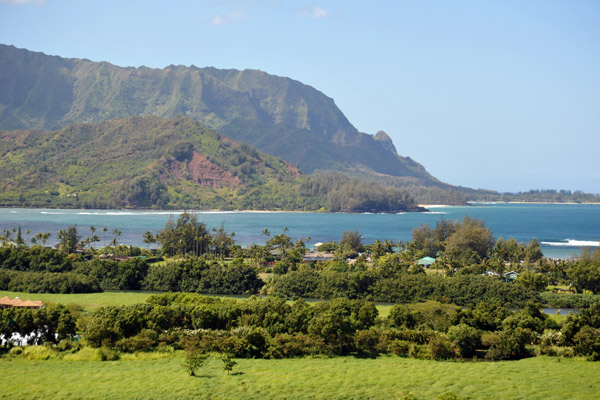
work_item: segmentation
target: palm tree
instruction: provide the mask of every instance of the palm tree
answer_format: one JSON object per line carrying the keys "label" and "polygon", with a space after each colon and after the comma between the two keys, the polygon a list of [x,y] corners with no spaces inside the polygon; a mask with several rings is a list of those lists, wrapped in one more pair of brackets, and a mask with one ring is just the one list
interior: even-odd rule
{"label": "palm tree", "polygon": [[51,233],[49,232],[44,232],[46,233],[41,233],[40,238],[42,242],[42,244],[44,247],[48,240],[51,235]]}
{"label": "palm tree", "polygon": [[89,244],[90,242],[91,244],[90,248],[93,250],[93,243],[96,242],[100,241],[100,239],[96,234],[96,227],[92,226],[90,226],[91,237],[89,238],[86,237],[86,238]]}
{"label": "palm tree", "polygon": [[394,246],[394,242],[388,239],[385,239],[383,243],[385,250],[386,253],[391,253],[395,252],[393,250]]}
{"label": "palm tree", "polygon": [[113,241],[111,243],[112,246],[116,246],[118,242],[117,241],[117,237],[120,237],[122,233],[121,231],[115,228],[112,233],[113,233],[114,237]]}
{"label": "palm tree", "polygon": [[22,239],[21,229],[20,225],[17,232],[16,240],[15,238],[15,243],[19,246],[23,245],[25,242],[23,238]]}
{"label": "palm tree", "polygon": [[151,231],[147,231],[142,235],[144,243],[150,244],[152,243],[156,243],[157,239],[157,238]]}
{"label": "palm tree", "polygon": [[3,230],[3,236],[2,238],[3,242],[10,242],[12,239],[12,235],[11,231],[7,230]]}
{"label": "palm tree", "polygon": [[271,237],[271,232],[267,229],[269,228],[265,228],[262,232],[262,233],[265,237],[265,245],[267,241],[267,237]]}

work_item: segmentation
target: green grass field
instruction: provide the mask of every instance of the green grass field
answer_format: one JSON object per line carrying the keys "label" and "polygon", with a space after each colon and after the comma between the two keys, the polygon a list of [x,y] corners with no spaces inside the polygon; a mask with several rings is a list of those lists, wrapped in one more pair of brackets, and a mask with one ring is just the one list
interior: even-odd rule
{"label": "green grass field", "polygon": [[[147,298],[154,293],[146,292],[109,292],[76,294],[54,294],[13,292],[7,291],[0,291],[0,297],[8,296],[9,297],[18,297],[25,300],[40,300],[46,303],[78,304],[82,306],[84,310],[91,311],[101,306],[112,305],[128,305],[146,302]],[[377,305],[380,316],[387,317],[393,305]],[[224,297],[238,299],[244,299],[249,296],[244,295],[215,295],[215,297]]]}
{"label": "green grass field", "polygon": [[0,291],[0,297],[8,296],[9,297],[18,297],[25,300],[40,300],[46,303],[79,304],[86,310],[92,310],[98,307],[108,305],[129,305],[139,303],[144,303],[151,293],[145,292],[108,292],[94,293],[72,294],[56,294],[12,292],[6,291]]}
{"label": "green grass field", "polygon": [[0,398],[11,399],[224,399],[251,399],[398,399],[410,394],[419,399],[436,399],[445,394],[452,393],[459,399],[593,399],[600,393],[600,364],[578,360],[541,357],[509,362],[444,362],[408,359],[390,356],[373,359],[360,359],[349,357],[324,359],[240,360],[229,377],[223,370],[221,360],[212,358],[198,372],[199,377],[189,377],[183,369],[181,354],[164,359],[123,361],[68,361],[60,360],[32,361],[21,357],[0,359],[2,374]]}

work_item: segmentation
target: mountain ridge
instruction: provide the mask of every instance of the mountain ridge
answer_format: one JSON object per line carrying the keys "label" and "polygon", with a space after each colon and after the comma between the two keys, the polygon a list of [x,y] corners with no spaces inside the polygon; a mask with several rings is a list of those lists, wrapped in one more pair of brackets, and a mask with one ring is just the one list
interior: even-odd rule
{"label": "mountain ridge", "polygon": [[81,59],[52,56],[0,44],[0,86],[7,89],[0,96],[0,129],[60,129],[72,123],[100,121],[137,115],[152,115],[164,118],[172,118],[178,115],[187,116],[234,139],[247,143],[267,153],[280,157],[308,173],[324,173],[336,171],[374,176],[393,176],[406,183],[451,188],[430,175],[425,168],[408,157],[399,156],[389,136],[384,137],[360,132],[351,124],[332,99],[316,89],[290,78],[275,76],[259,70],[244,70],[190,67],[172,65],[162,69],[139,67],[119,67],[105,61],[97,62]]}

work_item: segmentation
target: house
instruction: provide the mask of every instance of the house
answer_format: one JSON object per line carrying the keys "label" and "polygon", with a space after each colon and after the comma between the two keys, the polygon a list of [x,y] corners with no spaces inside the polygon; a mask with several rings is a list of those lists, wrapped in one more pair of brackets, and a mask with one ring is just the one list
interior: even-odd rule
{"label": "house", "polygon": [[306,254],[305,253],[303,260],[306,263],[316,262],[320,261],[322,262],[333,261],[334,257],[334,254],[323,252],[310,252]]}
{"label": "house", "polygon": [[23,300],[17,297],[15,298],[6,297],[7,296],[0,298],[0,309],[13,308],[19,308],[40,309],[44,307],[44,306],[42,301]]}
{"label": "house", "polygon": [[516,280],[519,274],[518,272],[514,271],[511,271],[504,273],[504,278],[507,282]]}
{"label": "house", "polygon": [[424,267],[429,267],[436,261],[434,258],[430,257],[424,257],[418,260],[418,264]]}

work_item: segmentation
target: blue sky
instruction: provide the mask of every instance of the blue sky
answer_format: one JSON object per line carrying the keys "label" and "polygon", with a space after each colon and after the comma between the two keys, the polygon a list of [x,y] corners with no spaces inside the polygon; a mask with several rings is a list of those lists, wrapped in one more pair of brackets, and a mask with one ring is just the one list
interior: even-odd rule
{"label": "blue sky", "polygon": [[421,162],[434,176],[449,183],[470,187],[509,191],[549,188],[578,190],[600,194],[600,0],[486,1],[324,1],[231,0],[217,1],[59,0],[0,0],[0,42],[48,54],[110,62],[120,66],[144,66],[161,68],[171,64],[258,69],[309,84],[329,96],[360,131],[373,134],[382,129],[391,136],[399,152]]}

